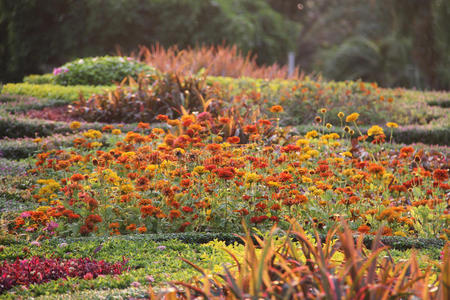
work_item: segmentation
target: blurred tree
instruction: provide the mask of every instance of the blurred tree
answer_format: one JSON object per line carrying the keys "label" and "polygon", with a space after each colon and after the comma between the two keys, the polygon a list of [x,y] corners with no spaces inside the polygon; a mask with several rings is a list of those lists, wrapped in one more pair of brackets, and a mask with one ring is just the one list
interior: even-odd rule
{"label": "blurred tree", "polygon": [[[386,86],[415,86],[421,88],[450,88],[449,40],[450,12],[450,0],[370,0],[366,1],[356,0],[267,0],[272,7],[290,19],[302,25],[297,41],[297,61],[302,68],[309,72],[320,71],[328,78],[340,80],[361,78],[365,80],[376,81]],[[302,9],[297,8],[299,4]]]}

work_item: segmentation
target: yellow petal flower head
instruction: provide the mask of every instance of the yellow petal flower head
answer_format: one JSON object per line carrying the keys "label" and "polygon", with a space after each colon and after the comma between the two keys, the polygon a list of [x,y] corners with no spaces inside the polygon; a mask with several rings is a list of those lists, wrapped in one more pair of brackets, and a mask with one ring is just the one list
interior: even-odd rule
{"label": "yellow petal flower head", "polygon": [[390,128],[397,128],[399,127],[397,123],[393,122],[390,122],[386,123],[386,126]]}
{"label": "yellow petal flower head", "polygon": [[359,117],[359,113],[353,113],[349,115],[346,118],[346,122],[355,122]]}
{"label": "yellow petal flower head", "polygon": [[382,134],[384,134],[383,130],[384,129],[377,125],[375,125],[371,127],[368,131],[368,136],[384,135]]}

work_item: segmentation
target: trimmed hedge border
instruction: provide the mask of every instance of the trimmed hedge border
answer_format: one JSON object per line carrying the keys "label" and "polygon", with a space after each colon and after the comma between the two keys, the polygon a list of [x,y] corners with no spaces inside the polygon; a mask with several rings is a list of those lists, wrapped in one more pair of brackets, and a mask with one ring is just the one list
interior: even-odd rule
{"label": "trimmed hedge border", "polygon": [[[109,239],[123,239],[132,241],[141,240],[160,242],[172,240],[178,240],[181,242],[188,244],[198,244],[207,243],[216,239],[224,242],[227,244],[231,244],[236,243],[243,244],[243,241],[239,237],[232,233],[208,233],[189,232],[185,233],[148,234],[137,235],[139,234],[134,234],[111,237],[95,237],[73,238],[63,239],[65,238],[56,238],[49,241],[56,245],[63,242],[69,243],[79,241],[94,241],[100,243],[102,243]],[[443,248],[445,244],[444,240],[436,239],[414,238],[387,236],[381,237],[381,242],[385,245],[398,250],[405,250],[413,248],[420,249]],[[363,240],[366,247],[370,248],[371,244],[375,237],[373,236],[366,235]],[[2,244],[7,244],[11,245],[22,243],[12,240],[1,240]],[[321,235],[321,240],[325,241],[325,235]],[[236,235],[244,235],[243,233],[239,233]],[[355,239],[358,237],[355,234]]]}
{"label": "trimmed hedge border", "polygon": [[91,96],[92,94],[103,93],[103,92],[113,90],[116,86],[88,86],[82,85],[70,86],[66,86],[51,84],[45,84],[13,83],[4,84],[0,94],[4,94],[28,96],[39,98],[44,98],[66,100],[70,102],[77,101],[79,98],[80,93],[87,98]]}
{"label": "trimmed hedge border", "polygon": [[[0,138],[13,138],[36,137],[36,136],[43,137],[55,134],[74,133],[74,130],[70,129],[70,122],[47,121],[49,120],[26,118],[24,117],[11,115],[3,113],[2,115],[0,112]],[[95,122],[91,123],[81,122],[81,128],[75,132],[92,129],[101,130],[106,125],[111,125],[117,127],[120,125],[120,129],[124,132],[135,130],[137,126],[137,123],[126,124],[111,124]],[[162,124],[151,124],[154,126],[159,126]]]}

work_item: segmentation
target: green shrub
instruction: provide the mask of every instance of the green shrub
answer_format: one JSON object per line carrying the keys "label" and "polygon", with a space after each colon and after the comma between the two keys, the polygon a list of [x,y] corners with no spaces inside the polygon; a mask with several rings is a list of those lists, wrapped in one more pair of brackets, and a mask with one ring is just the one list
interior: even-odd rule
{"label": "green shrub", "polygon": [[106,86],[85,86],[81,85],[75,86],[64,86],[49,84],[39,84],[19,83],[15,84],[9,83],[3,86],[1,94],[20,95],[32,96],[38,98],[58,99],[70,101],[77,101],[81,93],[84,97],[88,97],[95,93],[99,93],[106,90],[110,90],[113,88]]}
{"label": "green shrub", "polygon": [[155,69],[145,64],[138,62],[131,58],[121,57],[104,56],[102,57],[89,57],[75,60],[65,64],[58,68],[54,69],[55,83],[66,86],[69,85],[109,85],[115,82],[121,82],[125,77],[130,76],[136,79],[140,73],[152,74],[157,73]]}
{"label": "green shrub", "polygon": [[36,74],[32,74],[32,75],[25,76],[23,80],[24,83],[37,84],[54,84],[55,82],[55,76],[52,74],[44,74],[40,75]]}

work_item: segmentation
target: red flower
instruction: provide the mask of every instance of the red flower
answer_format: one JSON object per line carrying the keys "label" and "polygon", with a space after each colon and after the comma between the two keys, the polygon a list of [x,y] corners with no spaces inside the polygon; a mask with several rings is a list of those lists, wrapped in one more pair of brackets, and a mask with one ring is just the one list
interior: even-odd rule
{"label": "red flower", "polygon": [[437,181],[444,181],[448,180],[449,176],[448,175],[448,171],[443,169],[435,169],[433,173],[433,178]]}
{"label": "red flower", "polygon": [[233,179],[235,174],[235,169],[231,167],[223,167],[225,168],[221,168],[217,169],[217,173],[219,177],[220,178],[224,179],[229,180]]}
{"label": "red flower", "polygon": [[137,126],[138,128],[143,129],[148,129],[150,128],[150,124],[148,123],[139,122]]}
{"label": "red flower", "polygon": [[193,208],[187,206],[183,206],[182,209],[184,212],[189,213],[193,212]]}
{"label": "red flower", "polygon": [[159,114],[156,118],[156,120],[166,122],[169,120],[169,117],[166,115]]}

